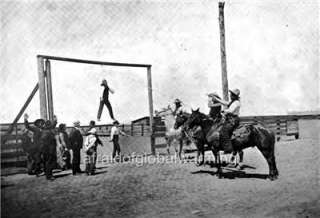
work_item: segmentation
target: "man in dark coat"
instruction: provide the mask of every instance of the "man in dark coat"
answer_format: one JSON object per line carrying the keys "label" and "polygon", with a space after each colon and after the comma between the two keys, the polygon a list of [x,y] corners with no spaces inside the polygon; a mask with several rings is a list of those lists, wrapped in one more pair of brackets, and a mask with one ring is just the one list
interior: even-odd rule
{"label": "man in dark coat", "polygon": [[76,173],[82,173],[82,172],[80,168],[80,151],[83,145],[83,137],[81,133],[79,127],[80,127],[80,123],[81,122],[77,121],[75,123],[74,121],[74,126],[71,131],[69,135],[70,142],[71,146],[71,149],[73,153],[72,164],[72,171],[73,175],[76,175]]}
{"label": "man in dark coat", "polygon": [[41,137],[41,142],[43,146],[42,148],[42,152],[44,157],[45,167],[45,174],[47,179],[50,180],[54,180],[53,174],[52,172],[56,165],[56,158],[57,160],[56,153],[56,144],[57,146],[56,139],[56,135],[57,135],[55,131],[56,120],[52,122],[48,120],[45,122],[45,126]]}
{"label": "man in dark coat", "polygon": [[30,165],[34,165],[34,172],[38,177],[41,172],[41,164],[43,160],[42,161],[41,155],[42,145],[41,140],[41,136],[45,121],[42,119],[38,119],[34,122],[34,126],[30,126],[28,120],[29,117],[28,114],[25,114],[24,117],[24,124],[26,129],[29,130],[33,133],[33,140],[28,145],[33,147],[26,150],[31,151],[33,152],[28,152],[30,158],[27,159],[34,163]]}

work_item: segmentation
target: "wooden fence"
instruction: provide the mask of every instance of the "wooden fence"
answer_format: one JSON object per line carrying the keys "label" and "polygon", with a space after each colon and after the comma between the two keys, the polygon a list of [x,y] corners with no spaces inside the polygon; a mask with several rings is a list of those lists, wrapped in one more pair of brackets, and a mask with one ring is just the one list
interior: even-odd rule
{"label": "wooden fence", "polygon": [[[12,134],[5,136],[5,134],[12,124],[0,124],[1,142],[1,167],[15,167],[26,166],[26,154],[23,152],[21,144],[21,137],[25,128],[23,123],[17,123],[13,128]],[[270,129],[274,131],[277,137],[277,141],[282,136],[293,135],[296,139],[299,138],[299,134],[298,119],[320,119],[320,115],[310,115],[298,116],[290,115],[288,116],[253,116],[241,117],[241,124],[250,123],[261,123]],[[123,131],[132,136],[139,136],[152,137],[153,140],[150,140],[154,149],[166,147],[166,144],[157,141],[165,136],[166,129],[164,124],[161,119],[156,117],[155,122],[154,131],[151,135],[149,123],[144,122],[140,122],[129,124],[120,125],[120,127]],[[112,125],[97,125],[96,127],[98,135],[102,137],[109,137]],[[89,126],[81,126],[81,130],[83,134],[89,130]],[[66,130],[69,131],[70,127]]]}

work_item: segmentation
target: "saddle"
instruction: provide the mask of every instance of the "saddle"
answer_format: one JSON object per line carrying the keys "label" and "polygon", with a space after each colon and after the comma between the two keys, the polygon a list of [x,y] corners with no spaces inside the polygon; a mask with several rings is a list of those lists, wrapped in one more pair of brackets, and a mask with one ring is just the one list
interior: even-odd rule
{"label": "saddle", "polygon": [[250,125],[246,124],[248,125],[242,125],[237,128],[234,130],[232,135],[231,140],[236,140],[241,143],[242,142],[248,141],[248,139],[252,131],[252,127],[254,126]]}

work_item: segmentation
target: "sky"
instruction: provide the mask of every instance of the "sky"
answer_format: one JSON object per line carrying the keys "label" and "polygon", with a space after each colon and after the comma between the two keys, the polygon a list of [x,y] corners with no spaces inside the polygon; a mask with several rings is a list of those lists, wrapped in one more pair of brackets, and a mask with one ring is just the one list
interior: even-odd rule
{"label": "sky", "polygon": [[[1,26],[0,45],[0,95],[1,99],[0,122],[12,122],[34,87],[38,80],[36,55],[40,54],[102,61],[152,64],[152,77],[154,109],[158,110],[172,103],[175,98],[181,98],[186,108],[199,108],[204,112],[208,111],[206,93],[216,91],[222,95],[218,11],[218,0],[159,1],[136,0],[112,1],[98,1],[80,0],[78,1],[0,1]],[[320,110],[319,92],[319,2],[315,0],[287,0],[283,1],[271,0],[227,0],[225,6],[226,52],[229,88],[239,88],[241,92],[241,115],[269,115],[286,114],[290,111],[303,111]],[[148,115],[147,78],[145,69],[79,64],[51,61],[52,68],[54,111],[60,121],[69,124],[78,119],[84,124],[96,118],[100,96],[103,90],[99,83],[105,77],[115,92],[110,98],[116,118],[123,122]],[[32,120],[39,117],[39,93],[32,101],[26,111]],[[100,124],[111,122],[105,107]]]}

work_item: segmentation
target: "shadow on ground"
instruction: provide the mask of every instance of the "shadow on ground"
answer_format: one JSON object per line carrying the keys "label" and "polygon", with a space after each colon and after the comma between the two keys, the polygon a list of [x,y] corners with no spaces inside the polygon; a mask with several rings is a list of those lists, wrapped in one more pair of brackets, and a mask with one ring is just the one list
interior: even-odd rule
{"label": "shadow on ground", "polygon": [[[267,179],[268,177],[268,175],[266,174],[248,173],[245,172],[240,170],[231,170],[226,172],[227,171],[222,172],[222,178],[230,179],[241,178],[252,178],[263,179]],[[204,170],[201,170],[197,171],[191,172],[191,174],[207,174],[212,175],[212,176],[217,174],[217,172],[215,171]]]}

